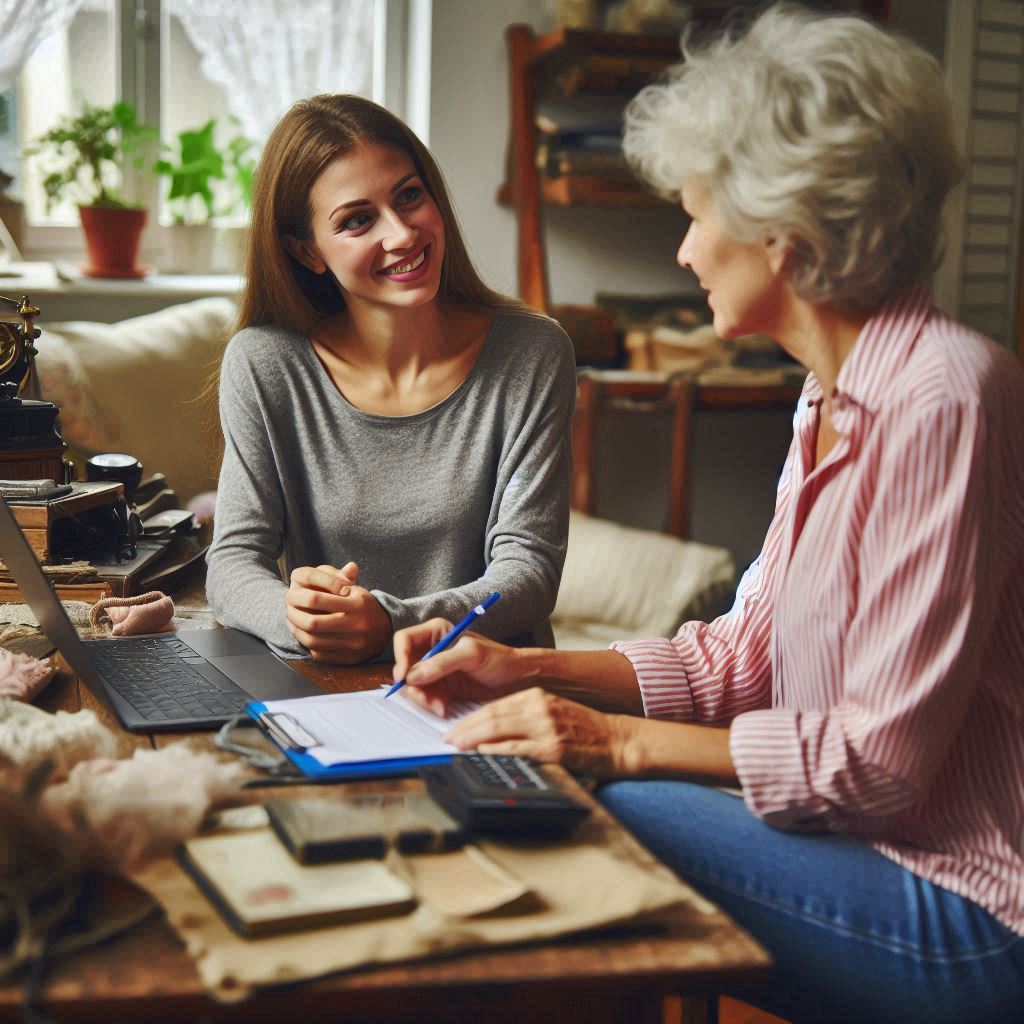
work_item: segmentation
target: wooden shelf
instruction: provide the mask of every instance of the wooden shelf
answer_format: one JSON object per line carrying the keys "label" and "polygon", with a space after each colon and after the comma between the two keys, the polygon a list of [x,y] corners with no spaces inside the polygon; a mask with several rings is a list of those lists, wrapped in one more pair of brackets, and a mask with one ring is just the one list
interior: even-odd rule
{"label": "wooden shelf", "polygon": [[527,61],[532,64],[542,61],[554,54],[595,53],[664,57],[671,61],[678,60],[680,56],[679,39],[675,36],[650,36],[560,27],[547,33],[533,37],[527,55]]}
{"label": "wooden shelf", "polygon": [[551,312],[543,231],[544,207],[585,207],[662,208],[665,202],[639,182],[631,182],[620,174],[547,176],[537,165],[537,103],[544,95],[571,102],[572,96],[605,91],[633,93],[680,57],[679,43],[675,37],[649,36],[561,28],[536,36],[528,25],[512,25],[505,31],[509,55],[511,116],[506,183],[498,190],[498,201],[514,208],[517,215],[517,253],[519,294],[528,305]]}
{"label": "wooden shelf", "polygon": [[[647,190],[638,182],[630,182],[608,177],[594,176],[565,175],[554,178],[539,177],[540,195],[543,203],[552,206],[577,206],[651,208],[665,207],[665,200]],[[504,205],[516,206],[510,183],[506,182],[498,190],[498,201]]]}

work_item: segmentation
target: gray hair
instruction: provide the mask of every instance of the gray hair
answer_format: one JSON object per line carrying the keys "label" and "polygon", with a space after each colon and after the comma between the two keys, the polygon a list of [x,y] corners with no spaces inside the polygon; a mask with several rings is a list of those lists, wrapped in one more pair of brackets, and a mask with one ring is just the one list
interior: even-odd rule
{"label": "gray hair", "polygon": [[963,172],[939,63],[917,45],[858,17],[818,14],[785,2],[758,16],[743,33],[729,32],[692,49],[684,38],[682,63],[672,68],[664,82],[645,88],[628,106],[623,149],[635,170],[666,196],[677,197],[684,182],[695,178],[709,188],[726,231],[741,241],[767,240],[790,251],[785,265],[795,293],[812,302],[831,302],[839,308],[873,310],[893,293],[927,276],[940,258],[942,205]]}

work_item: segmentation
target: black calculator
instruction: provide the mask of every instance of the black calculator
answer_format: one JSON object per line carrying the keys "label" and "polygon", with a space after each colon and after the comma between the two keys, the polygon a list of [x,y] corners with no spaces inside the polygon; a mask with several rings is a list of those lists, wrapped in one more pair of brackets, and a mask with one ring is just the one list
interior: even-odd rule
{"label": "black calculator", "polygon": [[451,762],[424,766],[419,771],[432,798],[469,832],[527,835],[531,834],[567,832],[589,814],[589,807],[573,799],[536,763],[518,756],[471,753],[453,756]]}

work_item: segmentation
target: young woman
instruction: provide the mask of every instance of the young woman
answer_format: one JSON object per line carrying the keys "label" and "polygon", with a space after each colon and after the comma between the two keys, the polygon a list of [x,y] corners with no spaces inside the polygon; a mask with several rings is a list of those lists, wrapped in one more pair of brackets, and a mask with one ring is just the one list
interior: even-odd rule
{"label": "young woman", "polygon": [[483,632],[515,644],[551,645],[550,623],[567,542],[571,422],[575,385],[571,345],[557,324],[484,287],[470,263],[440,172],[429,153],[404,124],[376,103],[350,95],[322,95],[299,102],[282,118],[268,141],[258,169],[239,330],[227,348],[221,371],[220,408],[225,443],[207,580],[208,599],[221,622],[252,632],[278,647],[325,661],[354,664],[385,652],[395,630],[435,615],[458,619],[495,590],[502,596],[481,621]]}
{"label": "young woman", "polygon": [[[460,723],[449,737],[456,746],[560,761],[583,773],[622,779],[601,789],[601,800],[654,851],[758,937],[776,958],[773,975],[743,997],[795,1022],[980,1022],[1016,1019],[1024,1003],[1024,376],[1014,356],[935,310],[925,283],[936,261],[943,201],[961,173],[939,66],[919,48],[857,18],[816,15],[786,4],[763,13],[747,31],[690,51],[669,80],[640,94],[627,115],[626,152],[650,181],[680,198],[692,221],[677,256],[707,291],[717,333],[726,338],[757,331],[770,334],[809,369],[773,519],[761,554],[741,583],[734,609],[712,623],[686,623],[675,637],[617,643],[608,652],[511,651],[489,640],[466,636],[445,654],[411,667],[447,623],[427,623],[395,638],[396,672],[428,706],[442,706],[453,696],[504,696]],[[740,786],[740,799],[700,782]]]}

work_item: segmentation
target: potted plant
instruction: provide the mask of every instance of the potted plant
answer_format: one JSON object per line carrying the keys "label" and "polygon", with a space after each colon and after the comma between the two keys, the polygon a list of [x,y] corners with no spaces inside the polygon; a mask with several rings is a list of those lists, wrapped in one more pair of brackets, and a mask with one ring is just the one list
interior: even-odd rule
{"label": "potted plant", "polygon": [[[167,199],[172,218],[170,229],[170,268],[183,273],[212,266],[215,238],[214,221],[247,209],[251,199],[252,176],[256,161],[248,155],[255,143],[241,135],[236,135],[221,149],[215,138],[217,119],[210,119],[201,128],[178,133],[176,146],[168,146],[170,158],[158,161],[154,166],[155,173],[168,179]],[[222,188],[215,195],[214,182],[224,182],[230,188]]]}
{"label": "potted plant", "polygon": [[140,277],[146,272],[137,265],[139,241],[146,219],[146,209],[126,199],[120,191],[127,168],[143,166],[145,145],[155,138],[155,130],[139,122],[133,106],[119,102],[108,108],[85,103],[79,116],[63,116],[51,129],[34,140],[26,155],[41,155],[52,168],[43,180],[48,208],[65,199],[77,200],[89,260],[83,271],[89,276],[108,277]]}

